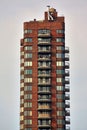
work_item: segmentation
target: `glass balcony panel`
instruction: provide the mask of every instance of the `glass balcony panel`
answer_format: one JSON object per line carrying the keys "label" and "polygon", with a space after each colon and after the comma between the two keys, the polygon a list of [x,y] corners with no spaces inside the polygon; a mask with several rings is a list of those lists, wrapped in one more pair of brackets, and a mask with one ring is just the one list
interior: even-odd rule
{"label": "glass balcony panel", "polygon": [[45,38],[47,39],[43,38],[38,38],[38,45],[51,45],[51,39],[49,38]]}
{"label": "glass balcony panel", "polygon": [[65,70],[65,75],[68,76],[69,76],[69,70]]}
{"label": "glass balcony panel", "polygon": [[65,91],[68,92],[70,91],[70,86],[65,85]]}
{"label": "glass balcony panel", "polygon": [[65,84],[69,84],[70,82],[69,78],[65,78]]}
{"label": "glass balcony panel", "polygon": [[70,118],[66,118],[66,120],[65,118],[66,124],[70,124]]}
{"label": "glass balcony panel", "polygon": [[51,118],[51,115],[49,114],[40,114],[39,113],[38,118]]}
{"label": "glass balcony panel", "polygon": [[65,106],[66,108],[70,108],[70,102],[66,101],[68,102],[65,102]]}
{"label": "glass balcony panel", "polygon": [[66,126],[66,130],[70,130],[70,126]]}
{"label": "glass balcony panel", "polygon": [[65,47],[65,52],[68,53],[69,53],[69,47]]}
{"label": "glass balcony panel", "polygon": [[42,110],[46,110],[44,109],[49,110],[51,109],[51,106],[49,105],[40,105],[39,104],[38,109]]}
{"label": "glass balcony panel", "polygon": [[70,110],[65,110],[65,114],[66,116],[70,116]]}
{"label": "glass balcony panel", "polygon": [[65,62],[65,68],[67,68],[68,70],[69,66],[69,62]]}

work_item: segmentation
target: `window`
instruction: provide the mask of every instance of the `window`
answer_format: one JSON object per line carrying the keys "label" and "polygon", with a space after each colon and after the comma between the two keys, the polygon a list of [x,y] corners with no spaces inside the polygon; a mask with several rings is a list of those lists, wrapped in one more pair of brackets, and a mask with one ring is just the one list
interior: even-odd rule
{"label": "window", "polygon": [[26,53],[24,57],[27,58],[32,58],[32,53]]}
{"label": "window", "polygon": [[32,99],[32,94],[25,94],[24,97],[24,99]]}
{"label": "window", "polygon": [[26,128],[23,130],[32,130],[32,128]]}
{"label": "window", "polygon": [[62,86],[56,86],[56,89],[59,91],[63,91],[64,87]]}
{"label": "window", "polygon": [[65,105],[63,102],[57,102],[57,106],[58,108],[62,108],[66,106]]}
{"label": "window", "polygon": [[28,119],[24,121],[25,125],[31,125],[32,124],[32,120],[30,119]]}
{"label": "window", "polygon": [[24,59],[21,59],[21,63],[24,63]]}
{"label": "window", "polygon": [[64,46],[57,46],[56,49],[59,50],[64,50]]}
{"label": "window", "polygon": [[21,54],[22,57],[24,55],[24,51],[22,51]]}
{"label": "window", "polygon": [[62,82],[62,78],[56,78],[56,82]]}
{"label": "window", "polygon": [[63,128],[57,128],[57,130],[66,130]]}
{"label": "window", "polygon": [[64,124],[64,120],[60,119],[58,119],[57,122],[57,124],[63,125]]}
{"label": "window", "polygon": [[50,30],[44,29],[40,29],[39,31],[38,29],[38,34],[45,34],[50,33]]}
{"label": "window", "polygon": [[57,111],[57,116],[64,116],[65,115],[64,111]]}
{"label": "window", "polygon": [[24,91],[29,91],[27,90],[31,91],[32,90],[32,86],[25,86],[24,89]]}
{"label": "window", "polygon": [[24,66],[21,66],[20,70],[23,71],[24,70]]}
{"label": "window", "polygon": [[28,83],[32,82],[32,78],[26,78],[25,77],[24,82],[26,83],[30,82]]}
{"label": "window", "polygon": [[21,80],[24,79],[24,75],[21,75]]}
{"label": "window", "polygon": [[26,69],[24,73],[27,74],[32,74],[32,69],[28,69],[27,71]]}
{"label": "window", "polygon": [[56,32],[59,33],[64,33],[64,30],[62,29],[57,29]]}
{"label": "window", "polygon": [[21,87],[24,87],[24,83],[21,83]]}
{"label": "window", "polygon": [[24,103],[24,105],[25,109],[26,107],[31,108],[32,107],[32,103],[31,102],[28,102]]}
{"label": "window", "polygon": [[30,29],[25,29],[24,31],[25,35],[27,33],[32,33],[32,30]]}
{"label": "window", "polygon": [[24,107],[20,107],[20,112],[23,112],[24,111]]}
{"label": "window", "polygon": [[64,94],[57,94],[56,97],[57,95],[57,99],[64,99],[65,95],[64,97]]}
{"label": "window", "polygon": [[32,50],[32,46],[26,46],[25,45],[24,50]]}
{"label": "window", "polygon": [[56,42],[64,42],[65,41],[64,38],[56,38]]}
{"label": "window", "polygon": [[26,128],[23,130],[32,130],[32,128]]}
{"label": "window", "polygon": [[24,118],[24,116],[20,116],[20,117],[21,122]]}
{"label": "window", "polygon": [[32,38],[26,38],[25,37],[24,42],[32,42]]}
{"label": "window", "polygon": [[64,66],[64,62],[62,61],[57,61],[56,64],[56,66]]}
{"label": "window", "polygon": [[24,99],[20,99],[20,103],[23,104],[24,103]]}
{"label": "window", "polygon": [[65,56],[65,55],[60,53],[56,53],[56,58],[64,58]]}
{"label": "window", "polygon": [[45,39],[47,38],[38,38],[38,42],[50,42],[52,40],[49,38]]}
{"label": "window", "polygon": [[21,96],[24,95],[24,91],[21,91],[20,94]]}
{"label": "window", "polygon": [[28,111],[24,111],[24,116],[32,116],[32,111],[30,110]]}
{"label": "window", "polygon": [[57,74],[64,74],[65,72],[65,70],[58,70],[57,68],[56,73]]}
{"label": "window", "polygon": [[20,124],[20,129],[23,129],[24,127],[24,125],[22,124]]}
{"label": "window", "polygon": [[32,61],[26,61],[24,64],[24,66],[32,66]]}

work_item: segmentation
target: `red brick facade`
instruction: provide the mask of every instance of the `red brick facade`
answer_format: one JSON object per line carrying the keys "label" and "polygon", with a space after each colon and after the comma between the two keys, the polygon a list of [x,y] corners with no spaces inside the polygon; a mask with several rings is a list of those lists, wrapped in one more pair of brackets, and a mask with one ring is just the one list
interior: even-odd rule
{"label": "red brick facade", "polygon": [[[48,13],[46,11],[44,17],[46,18],[42,21],[38,21],[36,20],[24,23],[24,37],[21,41],[21,79],[20,84],[21,82],[20,93],[20,130],[69,130],[69,127],[65,127],[70,123],[69,118],[67,122],[66,117],[66,116],[70,115],[69,110],[67,110],[69,106],[66,105],[66,99],[69,100],[69,94],[67,98],[66,96],[66,92],[69,92],[69,86],[66,85],[70,83],[68,78],[66,82],[65,76],[69,76],[69,74],[67,75],[68,71],[68,69],[66,74],[65,71],[66,67],[70,68],[69,67],[69,63],[64,63],[69,60],[68,56],[64,56],[70,51],[67,49],[65,49],[65,28],[64,17],[59,17],[55,9],[51,8]],[[38,32],[38,31],[40,30],[41,31],[40,36]],[[30,106],[27,104],[29,103],[33,104]],[[59,106],[57,105],[59,102]]]}

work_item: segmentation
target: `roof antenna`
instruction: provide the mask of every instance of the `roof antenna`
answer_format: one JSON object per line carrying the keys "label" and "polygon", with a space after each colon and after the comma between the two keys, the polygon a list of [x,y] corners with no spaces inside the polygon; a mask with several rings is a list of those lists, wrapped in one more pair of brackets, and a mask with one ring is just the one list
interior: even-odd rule
{"label": "roof antenna", "polygon": [[48,9],[48,20],[50,20],[49,14],[50,15],[49,13],[50,5],[47,5]]}
{"label": "roof antenna", "polygon": [[54,19],[50,11],[50,6],[48,4],[47,8],[48,6],[48,20],[52,20],[53,22]]}

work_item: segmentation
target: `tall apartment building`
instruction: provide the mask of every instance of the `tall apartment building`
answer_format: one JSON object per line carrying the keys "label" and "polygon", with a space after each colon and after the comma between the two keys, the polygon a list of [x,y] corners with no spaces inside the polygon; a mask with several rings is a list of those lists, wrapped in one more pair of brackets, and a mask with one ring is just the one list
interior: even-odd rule
{"label": "tall apartment building", "polygon": [[24,25],[24,36],[22,40],[21,38],[21,45],[20,49],[21,53],[21,70],[20,91],[20,130],[70,130],[70,118],[69,120],[70,113],[70,109],[69,111],[70,105],[69,100],[70,98],[69,91],[69,77],[68,79],[69,73],[69,48],[65,46],[65,26],[64,17],[58,15],[56,11],[56,9],[48,7],[48,11],[44,13],[44,20],[38,21],[35,18],[33,21],[25,22]]}

